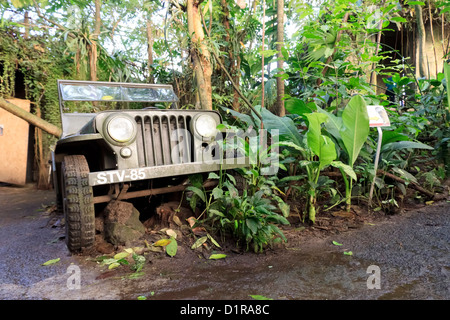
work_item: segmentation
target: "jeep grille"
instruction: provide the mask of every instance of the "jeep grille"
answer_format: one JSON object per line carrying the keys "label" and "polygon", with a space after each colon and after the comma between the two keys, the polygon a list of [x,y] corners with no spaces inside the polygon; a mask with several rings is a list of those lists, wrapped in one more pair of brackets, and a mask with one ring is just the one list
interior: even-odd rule
{"label": "jeep grille", "polygon": [[191,116],[187,115],[180,115],[169,114],[165,115],[156,115],[136,116],[135,118],[138,128],[136,140],[138,156],[139,167],[144,167],[185,163],[192,162],[191,144],[191,140],[181,133],[185,130],[189,130],[190,126]]}

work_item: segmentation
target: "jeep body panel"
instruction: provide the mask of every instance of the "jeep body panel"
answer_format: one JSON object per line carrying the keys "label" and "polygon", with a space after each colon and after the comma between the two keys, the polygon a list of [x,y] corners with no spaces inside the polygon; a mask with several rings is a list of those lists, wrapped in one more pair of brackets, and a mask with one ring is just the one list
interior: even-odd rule
{"label": "jeep body panel", "polygon": [[[70,251],[78,251],[92,247],[95,241],[95,214],[99,204],[115,200],[121,200],[182,191],[188,187],[190,174],[201,174],[206,177],[206,173],[248,166],[248,158],[237,156],[239,152],[222,150],[224,134],[216,129],[223,120],[218,112],[210,110],[177,110],[178,99],[170,85],[98,82],[88,81],[58,80],[58,89],[61,115],[62,135],[58,141],[52,154],[53,183],[57,198],[57,204],[63,210],[66,221],[66,243]],[[204,187],[212,187],[217,184],[217,180],[203,182]]]}
{"label": "jeep body panel", "polygon": [[[223,159],[224,154],[217,140],[223,139],[223,134],[217,130],[215,136],[205,137],[200,135],[196,129],[196,122],[201,116],[208,115],[209,119],[213,119],[216,126],[223,122],[218,111],[206,110],[175,110],[178,100],[170,85],[163,85],[65,80],[58,80],[58,86],[63,134],[57,142],[52,156],[55,188],[58,194],[61,179],[59,170],[64,157],[70,155],[83,155],[88,163],[90,171],[88,179],[89,187],[114,186],[116,197],[124,185],[133,183],[134,187],[141,190],[149,187],[140,181],[183,176],[199,173],[205,173],[248,166],[248,159],[243,157],[227,159]],[[133,125],[132,138],[123,142],[114,140],[108,133],[108,125],[116,117],[128,119]],[[168,109],[148,108],[133,108],[110,110],[106,105],[118,107],[121,103],[127,106],[138,103],[168,104],[172,107]],[[95,193],[98,198],[93,200],[97,203],[109,198],[103,197],[105,192]],[[76,109],[75,103],[81,103],[82,113]]]}

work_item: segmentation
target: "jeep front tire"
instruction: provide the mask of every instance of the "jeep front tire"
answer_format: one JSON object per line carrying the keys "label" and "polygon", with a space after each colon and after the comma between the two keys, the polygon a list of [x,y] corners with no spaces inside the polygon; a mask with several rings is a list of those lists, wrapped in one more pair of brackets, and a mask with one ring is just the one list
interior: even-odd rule
{"label": "jeep front tire", "polygon": [[61,190],[65,222],[66,238],[66,242],[68,249],[72,252],[82,251],[84,249],[88,249],[93,246],[95,237],[95,211],[93,201],[93,192],[92,188],[88,183],[88,175],[90,171],[85,157],[81,155],[70,155],[64,157],[61,167]]}

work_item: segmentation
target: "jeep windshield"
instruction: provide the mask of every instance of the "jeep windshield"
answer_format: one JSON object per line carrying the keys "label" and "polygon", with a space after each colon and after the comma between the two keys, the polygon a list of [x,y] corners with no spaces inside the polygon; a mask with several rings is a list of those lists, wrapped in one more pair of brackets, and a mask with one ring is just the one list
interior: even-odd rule
{"label": "jeep windshield", "polygon": [[68,80],[59,80],[58,83],[61,113],[93,113],[108,110],[137,109],[152,107],[164,109],[175,107],[178,100],[171,85],[131,83],[97,82]]}

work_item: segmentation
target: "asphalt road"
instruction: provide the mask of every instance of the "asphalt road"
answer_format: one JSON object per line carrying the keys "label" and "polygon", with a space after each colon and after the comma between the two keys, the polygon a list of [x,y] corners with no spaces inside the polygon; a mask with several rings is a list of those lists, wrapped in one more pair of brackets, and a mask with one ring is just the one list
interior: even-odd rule
{"label": "asphalt road", "polygon": [[[261,254],[238,255],[219,261],[199,259],[194,265],[186,266],[181,261],[182,254],[172,259],[155,259],[147,268],[146,274],[138,279],[120,276],[104,277],[105,269],[87,257],[70,255],[62,239],[63,229],[49,222],[49,216],[42,209],[54,201],[53,191],[35,190],[32,186],[21,188],[0,185],[0,300],[79,299],[136,300],[140,295],[149,299],[197,300],[208,299],[230,300],[239,299],[251,299],[250,295],[259,295],[278,300],[338,299],[371,300],[385,299],[392,300],[398,299],[419,300],[427,299],[440,300],[450,300],[450,202],[442,201],[402,215],[397,215],[377,225],[367,225],[360,229],[324,239],[319,239],[269,255]],[[57,258],[61,260],[51,266],[42,266],[44,262]],[[332,240],[342,245],[334,245]]]}

